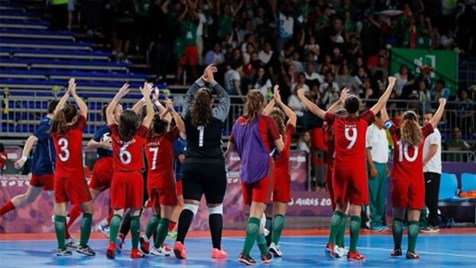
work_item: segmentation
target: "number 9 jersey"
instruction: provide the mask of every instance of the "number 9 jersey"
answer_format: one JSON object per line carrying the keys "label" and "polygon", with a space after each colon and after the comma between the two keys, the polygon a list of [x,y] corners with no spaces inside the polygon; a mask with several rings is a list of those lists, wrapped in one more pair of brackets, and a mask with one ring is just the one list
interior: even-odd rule
{"label": "number 9 jersey", "polygon": [[148,132],[148,128],[142,125],[138,128],[133,136],[130,140],[126,142],[122,141],[118,133],[118,124],[110,124],[109,129],[111,134],[113,151],[113,163],[114,171],[128,172],[133,171],[137,171],[139,172],[143,170],[144,166],[143,154],[142,154],[146,136]]}

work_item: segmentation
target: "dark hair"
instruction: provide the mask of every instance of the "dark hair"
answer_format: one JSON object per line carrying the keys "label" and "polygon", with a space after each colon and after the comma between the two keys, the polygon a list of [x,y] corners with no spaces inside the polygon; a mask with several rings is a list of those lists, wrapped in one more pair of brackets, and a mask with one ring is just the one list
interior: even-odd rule
{"label": "dark hair", "polygon": [[191,117],[191,123],[193,126],[206,125],[209,123],[212,118],[212,109],[211,107],[212,95],[211,91],[207,88],[201,88],[197,93],[194,99],[190,109]]}
{"label": "dark hair", "polygon": [[158,134],[162,134],[165,133],[169,124],[169,122],[161,118],[159,114],[156,114],[153,119],[152,126],[153,124],[153,129],[154,133]]}
{"label": "dark hair", "polygon": [[60,102],[57,100],[50,100],[48,104],[47,113],[50,114],[54,112],[57,106],[57,104]]}
{"label": "dark hair", "polygon": [[4,153],[3,152],[5,151],[5,147],[4,147],[3,143],[0,143],[0,152]]}
{"label": "dark hair", "polygon": [[65,133],[68,127],[67,124],[71,122],[75,118],[77,114],[77,110],[75,106],[67,103],[62,110],[58,111],[54,116],[51,127],[50,131],[54,133],[59,134]]}
{"label": "dark hair", "polygon": [[278,108],[274,108],[270,114],[270,115],[276,123],[278,128],[279,133],[284,137],[285,133],[285,127],[286,129],[285,122],[285,115],[282,110]]}
{"label": "dark hair", "polygon": [[345,99],[344,103],[344,107],[346,111],[350,114],[353,114],[358,112],[360,108],[360,99],[355,95],[351,94]]}
{"label": "dark hair", "polygon": [[107,122],[107,117],[106,113],[107,107],[110,105],[107,103],[105,103],[102,108],[101,115],[102,115],[102,119],[106,122]]}
{"label": "dark hair", "polygon": [[250,90],[247,95],[247,99],[245,105],[245,109],[247,114],[248,120],[248,122],[252,122],[254,120],[261,114],[264,107],[264,97],[260,90]]}
{"label": "dark hair", "polygon": [[139,117],[134,111],[130,110],[125,110],[121,115],[119,120],[118,133],[121,140],[126,142],[131,140],[136,131],[139,126],[140,119]]}

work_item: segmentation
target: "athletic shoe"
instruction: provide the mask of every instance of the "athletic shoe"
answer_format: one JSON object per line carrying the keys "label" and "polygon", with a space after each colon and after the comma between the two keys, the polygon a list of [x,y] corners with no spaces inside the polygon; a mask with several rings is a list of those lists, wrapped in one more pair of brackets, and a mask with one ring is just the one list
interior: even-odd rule
{"label": "athletic shoe", "polygon": [[269,247],[269,251],[273,254],[274,257],[282,257],[282,253],[279,246],[273,242],[272,241]]}
{"label": "athletic shoe", "polygon": [[326,245],[325,252],[326,256],[332,258],[336,258],[335,247],[335,245],[331,243],[327,243]]}
{"label": "athletic shoe", "polygon": [[439,227],[437,226],[433,226],[430,225],[426,226],[420,229],[421,232],[426,233],[434,233],[439,232]]}
{"label": "athletic shoe", "polygon": [[116,250],[116,253],[121,253],[123,248],[125,244],[125,240],[124,242],[120,237],[117,237],[115,243],[117,246],[115,250]]}
{"label": "athletic shoe", "polygon": [[116,258],[115,257],[116,246],[113,242],[109,242],[106,253],[107,258],[112,259]]}
{"label": "athletic shoe", "polygon": [[65,243],[66,247],[73,249],[75,249],[79,248],[79,243],[76,239],[71,236],[71,237],[65,240]]}
{"label": "athletic shoe", "polygon": [[110,229],[109,230],[109,225],[104,224],[106,223],[101,223],[98,228],[98,230],[108,237],[109,237]]}
{"label": "athletic shoe", "polygon": [[137,249],[131,249],[130,256],[132,259],[145,258],[145,254],[144,254]]}
{"label": "athletic shoe", "polygon": [[242,252],[239,256],[238,262],[239,261],[241,263],[245,264],[249,266],[256,264],[256,261],[249,255],[244,255]]}
{"label": "athletic shoe", "polygon": [[390,256],[396,257],[398,256],[402,256],[402,252],[401,248],[397,248],[399,249],[394,249],[390,254]]}
{"label": "athletic shoe", "polygon": [[268,252],[267,254],[263,255],[261,255],[261,260],[262,264],[267,264],[271,263],[272,258],[272,254]]}
{"label": "athletic shoe", "polygon": [[82,247],[81,246],[75,251],[77,252],[84,255],[91,256],[95,256],[96,253],[88,246]]}
{"label": "athletic shoe", "polygon": [[213,248],[211,252],[211,258],[216,259],[226,259],[228,255],[227,252],[226,252],[222,249]]}
{"label": "athletic shoe", "polygon": [[167,235],[170,239],[175,239],[177,236],[177,232],[175,231],[169,231]]}
{"label": "athletic shoe", "polygon": [[140,241],[139,239],[140,244],[140,248],[143,253],[148,254],[149,254],[150,247],[150,243],[147,241],[146,240],[144,237],[140,237]]}
{"label": "athletic shoe", "polygon": [[417,253],[408,251],[406,253],[406,258],[409,259],[419,259],[419,255]]}
{"label": "athletic shoe", "polygon": [[161,247],[158,248],[161,249],[166,255],[167,256],[173,253],[173,249],[169,247],[167,243],[163,242],[165,243],[162,243]]}
{"label": "athletic shoe", "polygon": [[358,251],[351,252],[349,251],[347,255],[347,260],[350,261],[363,261],[365,260],[365,256],[361,255]]}
{"label": "athletic shoe", "polygon": [[343,247],[339,247],[338,245],[335,245],[334,248],[334,250],[336,258],[342,258],[346,256],[347,256],[348,251],[349,250]]}
{"label": "athletic shoe", "polygon": [[66,248],[62,249],[58,248],[57,251],[56,256],[71,256],[72,254],[72,252]]}
{"label": "athletic shoe", "polygon": [[389,228],[387,226],[381,225],[375,225],[377,226],[373,226],[372,225],[371,230],[378,231],[387,231]]}
{"label": "athletic shoe", "polygon": [[150,251],[150,254],[156,256],[170,256],[170,255],[172,251],[168,251],[162,246],[158,248],[154,247],[152,247]]}
{"label": "athletic shoe", "polygon": [[186,259],[186,252],[185,247],[182,243],[177,241],[174,246],[173,250],[175,255],[177,259]]}

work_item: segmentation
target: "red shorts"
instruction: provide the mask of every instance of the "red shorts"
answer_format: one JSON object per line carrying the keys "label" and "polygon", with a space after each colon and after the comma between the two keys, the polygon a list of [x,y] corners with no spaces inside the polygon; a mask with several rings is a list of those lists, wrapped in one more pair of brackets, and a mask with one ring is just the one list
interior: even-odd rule
{"label": "red shorts", "polygon": [[273,163],[270,163],[270,167],[267,176],[260,180],[256,182],[249,184],[241,183],[242,190],[243,202],[248,205],[251,205],[252,202],[269,203],[271,199],[271,196],[273,192],[273,177],[272,173],[273,168],[272,167]]}
{"label": "red shorts", "polygon": [[89,183],[89,188],[101,191],[105,191],[105,190],[110,188],[113,174],[113,157],[100,157],[94,165],[90,182]]}
{"label": "red shorts", "polygon": [[180,58],[179,64],[183,66],[187,64],[187,62],[188,62],[190,66],[196,66],[198,62],[198,50],[196,45],[187,45],[189,46],[185,46],[184,49],[185,55]]}
{"label": "red shorts", "polygon": [[141,209],[143,204],[144,185],[142,173],[138,172],[126,172],[116,171],[113,176],[110,195],[111,199],[111,208],[116,209],[132,208],[137,209]]}
{"label": "red shorts", "polygon": [[396,208],[415,209],[424,209],[425,205],[425,189],[423,180],[416,182],[417,181],[397,180],[392,180],[392,187],[391,191],[392,197],[392,206]]}
{"label": "red shorts", "polygon": [[46,191],[53,191],[54,189],[54,174],[37,175],[33,174],[32,173],[29,184],[30,185],[34,187],[41,187]]}
{"label": "red shorts", "polygon": [[176,180],[175,187],[176,191],[176,195],[179,196],[183,195],[182,180],[178,180],[177,182]]}
{"label": "red shorts", "polygon": [[272,202],[278,202],[287,203],[292,200],[291,199],[290,189],[291,187],[291,180],[289,174],[288,174],[284,176],[277,176],[277,174],[275,174],[274,179],[275,177],[274,185],[273,189]]}
{"label": "red shorts", "polygon": [[88,187],[87,182],[82,171],[78,173],[74,172],[71,174],[80,174],[79,178],[75,176],[76,177],[71,177],[71,175],[66,176],[59,173],[55,174],[54,183],[54,191],[55,199],[56,203],[62,203],[70,201],[71,205],[79,205],[86,202],[92,200],[91,195]]}
{"label": "red shorts", "polygon": [[149,200],[150,200],[149,204],[153,207],[159,207],[160,205],[167,206],[177,206],[177,198],[175,186],[175,182],[173,178],[169,180],[160,180],[160,183],[157,185],[148,185],[147,190],[148,188]]}
{"label": "red shorts", "polygon": [[333,163],[329,161],[326,167],[326,172],[325,179],[326,187],[330,197],[332,210],[335,210],[336,206],[334,194],[333,183],[332,184],[333,167]]}
{"label": "red shorts", "polygon": [[360,172],[353,169],[349,169],[344,167],[336,168],[336,163],[334,163],[332,182],[332,186],[334,195],[334,200],[336,204],[344,204],[348,202],[353,205],[368,205],[368,187],[367,176],[366,171]]}

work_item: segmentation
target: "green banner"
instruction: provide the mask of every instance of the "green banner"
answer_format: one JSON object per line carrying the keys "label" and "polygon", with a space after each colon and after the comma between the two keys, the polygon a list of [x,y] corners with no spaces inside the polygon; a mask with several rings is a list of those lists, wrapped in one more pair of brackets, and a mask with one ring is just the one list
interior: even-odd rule
{"label": "green banner", "polygon": [[429,74],[434,84],[436,80],[441,79],[445,81],[447,87],[451,90],[452,94],[456,94],[458,83],[458,55],[455,51],[441,50],[413,49],[395,48],[391,50],[390,74],[394,74],[398,72],[402,64],[406,64],[409,70],[414,76],[415,78],[419,76],[421,72],[430,72]]}

